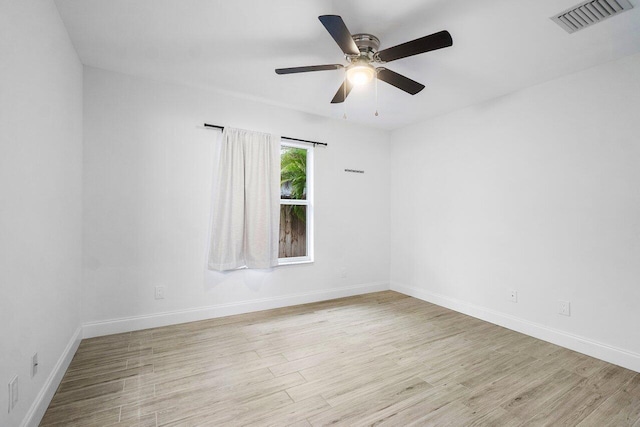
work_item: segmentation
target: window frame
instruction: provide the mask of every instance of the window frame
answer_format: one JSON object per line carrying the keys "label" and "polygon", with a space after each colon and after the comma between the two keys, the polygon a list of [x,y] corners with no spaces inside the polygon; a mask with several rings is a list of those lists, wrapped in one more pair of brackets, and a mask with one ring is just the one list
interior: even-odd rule
{"label": "window frame", "polygon": [[280,143],[281,147],[291,147],[306,150],[306,199],[302,200],[286,199],[280,198],[280,206],[285,205],[293,205],[306,206],[306,212],[307,216],[306,221],[306,256],[296,257],[278,258],[278,266],[292,265],[310,263],[314,263],[314,150],[315,146],[295,142],[281,139]]}

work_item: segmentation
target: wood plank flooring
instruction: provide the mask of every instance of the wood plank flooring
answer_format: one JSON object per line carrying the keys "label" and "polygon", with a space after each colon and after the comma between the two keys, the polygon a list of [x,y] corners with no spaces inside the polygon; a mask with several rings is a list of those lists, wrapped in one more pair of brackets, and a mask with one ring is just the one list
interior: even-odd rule
{"label": "wood plank flooring", "polygon": [[360,426],[536,426],[540,425],[619,426],[640,426],[640,374],[404,295],[389,291],[324,302],[83,340],[43,419],[40,426],[310,426],[333,425]]}

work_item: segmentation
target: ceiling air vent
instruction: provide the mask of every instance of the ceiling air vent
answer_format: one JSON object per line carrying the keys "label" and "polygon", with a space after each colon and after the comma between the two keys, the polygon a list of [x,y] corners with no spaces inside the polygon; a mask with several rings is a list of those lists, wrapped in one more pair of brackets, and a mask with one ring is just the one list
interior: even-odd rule
{"label": "ceiling air vent", "polygon": [[582,3],[550,18],[554,21],[569,33],[573,33],[579,30],[589,27],[606,19],[633,8],[628,0],[591,0]]}

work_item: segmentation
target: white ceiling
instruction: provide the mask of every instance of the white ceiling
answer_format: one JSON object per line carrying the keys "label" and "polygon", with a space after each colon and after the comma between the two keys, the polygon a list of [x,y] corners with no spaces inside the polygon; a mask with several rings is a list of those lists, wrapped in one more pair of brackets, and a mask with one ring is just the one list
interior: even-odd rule
{"label": "white ceiling", "polygon": [[270,0],[55,0],[82,62],[90,66],[171,82],[226,92],[329,117],[342,118],[345,106],[329,104],[343,77],[341,70],[278,76],[274,68],[337,63],[345,63],[341,51],[317,19],[320,14],[337,14],[342,16],[351,33],[368,32],[380,38],[382,49],[445,29],[452,33],[453,47],[391,62],[386,67],[427,85],[425,89],[414,97],[381,82],[378,89],[380,115],[376,118],[373,86],[354,89],[346,103],[348,120],[386,129],[391,129],[493,98],[640,51],[640,0],[630,0],[635,9],[570,35],[548,18],[580,2],[575,0]]}

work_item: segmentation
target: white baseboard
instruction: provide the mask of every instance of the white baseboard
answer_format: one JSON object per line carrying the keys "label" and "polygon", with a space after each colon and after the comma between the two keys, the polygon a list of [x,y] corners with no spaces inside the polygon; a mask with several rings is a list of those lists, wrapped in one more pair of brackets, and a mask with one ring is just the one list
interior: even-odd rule
{"label": "white baseboard", "polygon": [[467,315],[540,339],[635,371],[640,373],[640,354],[598,342],[594,340],[549,327],[460,300],[407,285],[391,282],[390,289]]}
{"label": "white baseboard", "polygon": [[78,327],[57,362],[21,423],[21,427],[34,427],[38,426],[44,415],[59,385],[77,350],[82,338],[82,327]]}
{"label": "white baseboard", "polygon": [[165,326],[246,313],[334,299],[380,291],[389,290],[389,282],[374,282],[366,284],[348,287],[322,290],[311,292],[237,302],[190,309],[159,313],[87,323],[83,324],[83,337],[87,338]]}

